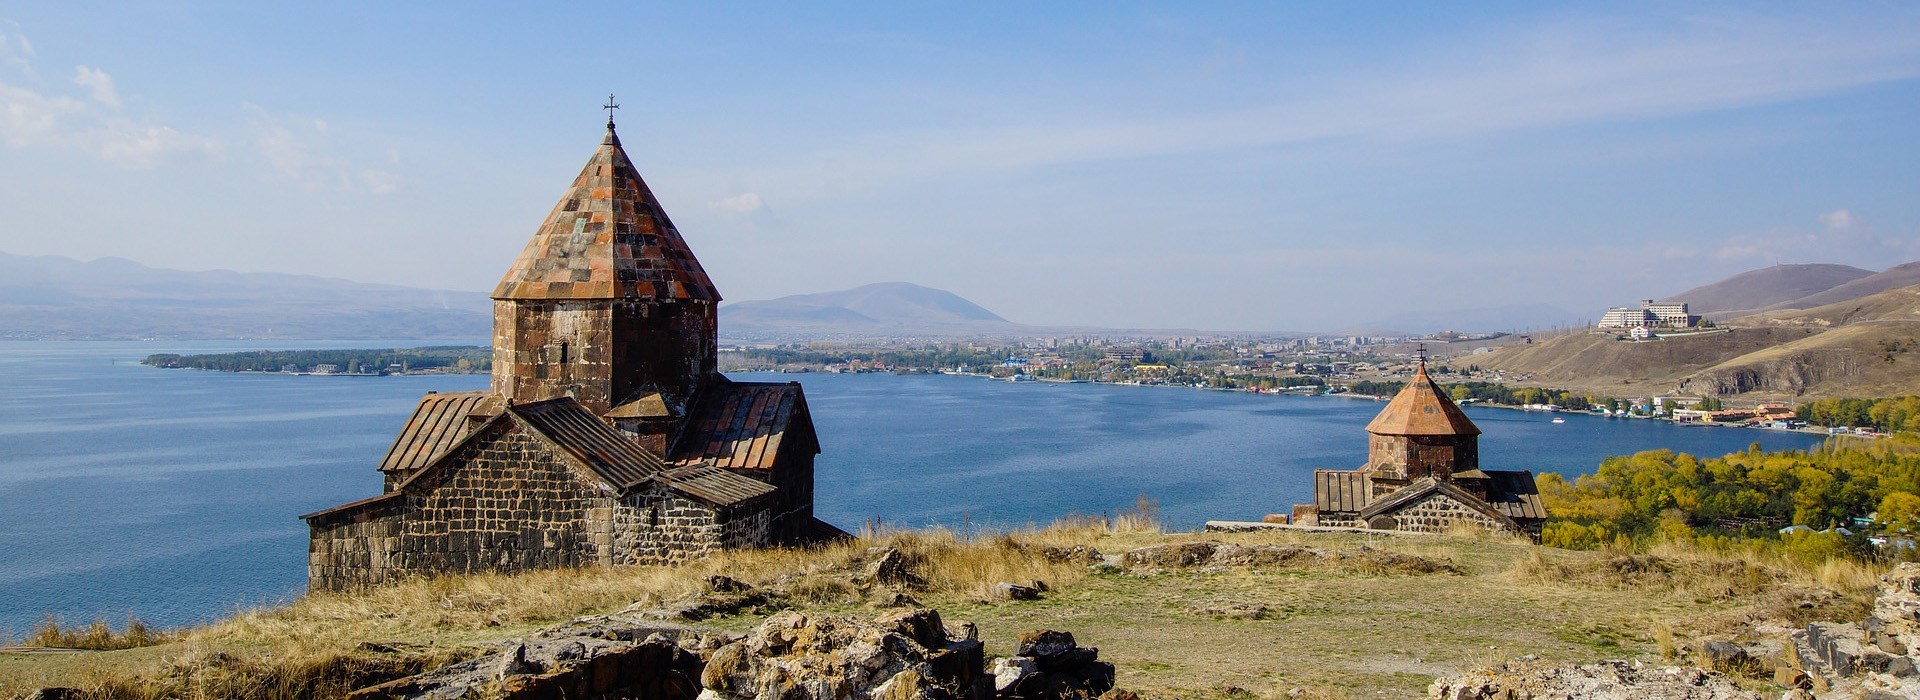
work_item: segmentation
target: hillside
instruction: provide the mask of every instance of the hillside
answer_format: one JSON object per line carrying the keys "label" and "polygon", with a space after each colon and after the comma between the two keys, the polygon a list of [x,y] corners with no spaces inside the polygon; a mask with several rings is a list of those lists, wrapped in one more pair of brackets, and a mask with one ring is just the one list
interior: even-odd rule
{"label": "hillside", "polygon": [[[571,632],[593,644],[676,636],[725,665],[714,648],[787,608],[812,616],[839,614],[870,620],[908,607],[933,607],[951,630],[973,626],[989,655],[1012,656],[1018,634],[1035,629],[1065,630],[1115,667],[1117,686],[1153,697],[1419,697],[1434,678],[1521,656],[1557,663],[1656,655],[1663,644],[1686,649],[1703,633],[1721,634],[1753,617],[1793,624],[1858,615],[1872,595],[1872,574],[1841,576],[1782,561],[1674,550],[1642,555],[1558,550],[1482,537],[1416,536],[1318,532],[1178,533],[1085,521],[1001,537],[962,538],[946,531],[894,533],[814,550],[728,551],[681,567],[650,566],[459,576],[413,581],[362,593],[309,595],[282,608],[243,612],[161,646],[80,654],[0,654],[0,696],[45,685],[78,685],[107,697],[324,698],[439,666]],[[1037,600],[1011,600],[993,593],[997,581],[1046,582]],[[491,675],[501,663],[488,657],[477,662]]]}
{"label": "hillside", "polygon": [[1770,310],[1787,309],[1809,309],[1830,304],[1842,303],[1897,288],[1920,285],[1920,260],[1892,267],[1878,273],[1846,282],[1825,290],[1763,308]]}
{"label": "hillside", "polygon": [[1667,300],[1688,303],[1692,312],[1720,316],[1737,315],[1792,301],[1830,290],[1844,284],[1874,276],[1872,271],[1846,265],[1828,264],[1792,264],[1773,266],[1744,272],[1725,279],[1668,296]]}
{"label": "hillside", "polygon": [[83,262],[59,256],[29,257],[0,253],[0,339],[222,339],[235,338],[354,339],[475,338],[488,336],[491,322],[491,305],[485,294],[370,284],[313,276],[223,271],[186,271],[154,268],[116,257]]}
{"label": "hillside", "polygon": [[1729,320],[1727,332],[1635,343],[1616,340],[1611,333],[1571,334],[1474,358],[1474,365],[1532,376],[1530,381],[1624,397],[1670,394],[1707,395],[1748,395],[1751,399],[1889,396],[1920,393],[1920,349],[1914,340],[1920,328],[1920,285],[1885,291],[1864,298],[1802,310],[1770,312]]}
{"label": "hillside", "polygon": [[1003,332],[1016,328],[1015,324],[951,292],[900,282],[867,285],[840,291],[788,296],[770,300],[745,301],[723,305],[720,311],[720,330],[726,337],[751,339],[802,336],[941,335],[950,336],[984,332]]}

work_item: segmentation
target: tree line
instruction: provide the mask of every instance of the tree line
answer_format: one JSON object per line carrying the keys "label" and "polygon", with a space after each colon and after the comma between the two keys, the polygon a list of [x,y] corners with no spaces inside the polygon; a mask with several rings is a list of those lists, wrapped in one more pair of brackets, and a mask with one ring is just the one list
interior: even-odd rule
{"label": "tree line", "polygon": [[236,372],[272,372],[291,367],[296,371],[311,372],[321,365],[330,365],[345,373],[380,373],[428,370],[484,373],[491,370],[491,348],[466,346],[435,346],[430,347],[395,349],[281,350],[265,350],[227,353],[186,355],[166,353],[149,355],[141,362],[150,366]]}
{"label": "tree line", "polygon": [[[1570,548],[1591,548],[1662,540],[1715,541],[1762,539],[1816,551],[1804,552],[1814,557],[1831,555],[1835,547],[1857,555],[1873,551],[1864,539],[1869,532],[1913,533],[1920,529],[1920,437],[1909,435],[1880,440],[1835,439],[1816,449],[1763,452],[1756,442],[1747,451],[1706,459],[1662,449],[1606,459],[1594,473],[1569,481],[1556,474],[1541,474],[1537,481],[1551,519],[1544,527],[1542,544]],[[1822,538],[1780,538],[1778,529],[1798,524],[1820,531],[1842,526],[1856,532],[1851,538],[1834,531]]]}
{"label": "tree line", "polygon": [[1822,399],[1802,404],[1797,410],[1798,418],[1811,424],[1830,427],[1850,427],[1869,428],[1888,433],[1911,432],[1920,433],[1920,396],[1869,399],[1845,398]]}

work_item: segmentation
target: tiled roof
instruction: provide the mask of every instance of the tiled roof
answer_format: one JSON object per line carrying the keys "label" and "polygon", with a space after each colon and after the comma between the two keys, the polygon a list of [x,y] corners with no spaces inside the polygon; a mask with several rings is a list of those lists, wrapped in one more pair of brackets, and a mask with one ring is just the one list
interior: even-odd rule
{"label": "tiled roof", "polygon": [[1509,517],[1517,519],[1544,519],[1548,516],[1534,478],[1530,471],[1520,470],[1507,471],[1490,470],[1485,472],[1490,479],[1489,490],[1490,505]]}
{"label": "tiled roof", "polygon": [[615,406],[603,416],[607,418],[672,418],[677,416],[672,406],[667,403],[665,397],[657,391],[644,391],[631,398]]}
{"label": "tiled roof", "polygon": [[775,486],[713,466],[686,466],[673,469],[656,476],[658,481],[672,489],[708,503],[718,505],[732,505],[773,493]]}
{"label": "tiled roof", "polygon": [[681,465],[701,464],[729,468],[771,469],[784,444],[795,438],[808,441],[788,448],[818,451],[810,430],[794,430],[802,425],[793,420],[799,414],[805,420],[806,408],[803,394],[798,383],[741,383],[716,380],[698,397],[686,427],[672,450],[670,462]]}
{"label": "tiled roof", "polygon": [[623,489],[632,487],[663,471],[665,467],[659,458],[644,449],[604,421],[595,416],[570,397],[535,403],[509,406],[507,410],[559,447],[578,459],[611,484]]}
{"label": "tiled roof", "polygon": [[400,433],[378,466],[379,471],[413,471],[424,467],[466,435],[469,427],[467,417],[487,396],[487,392],[429,393],[422,398]]}
{"label": "tiled roof", "polygon": [[1370,496],[1370,485],[1364,475],[1357,471],[1316,469],[1314,473],[1315,504],[1320,512],[1357,512],[1366,507]]}
{"label": "tiled roof", "polygon": [[513,264],[491,296],[496,299],[537,300],[568,299],[692,299],[718,302],[721,297],[681,236],[633,166],[610,123],[604,141]]}
{"label": "tiled roof", "polygon": [[1370,433],[1385,435],[1477,435],[1481,432],[1447,394],[1428,375],[1422,362],[1415,376],[1365,428]]}

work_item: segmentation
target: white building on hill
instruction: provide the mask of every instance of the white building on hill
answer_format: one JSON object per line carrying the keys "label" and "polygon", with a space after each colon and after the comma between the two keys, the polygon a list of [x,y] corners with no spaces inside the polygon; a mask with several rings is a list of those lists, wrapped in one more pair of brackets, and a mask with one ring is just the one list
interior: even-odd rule
{"label": "white building on hill", "polygon": [[1598,328],[1686,328],[1698,325],[1701,316],[1691,314],[1686,303],[1655,303],[1652,299],[1642,300],[1642,307],[1612,307],[1604,314],[1597,324]]}

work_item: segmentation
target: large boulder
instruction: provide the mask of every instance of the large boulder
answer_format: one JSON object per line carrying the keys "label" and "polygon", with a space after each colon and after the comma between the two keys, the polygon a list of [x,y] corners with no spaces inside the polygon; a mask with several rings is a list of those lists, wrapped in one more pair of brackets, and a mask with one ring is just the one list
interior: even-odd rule
{"label": "large boulder", "polygon": [[936,611],[916,609],[889,611],[870,622],[847,616],[806,614],[794,611],[778,612],[750,634],[713,652],[701,677],[702,697],[711,700],[824,700],[844,698],[884,698],[888,700],[986,700],[993,696],[993,678],[984,672],[984,652],[980,641],[949,635]]}
{"label": "large boulder", "polygon": [[998,697],[1011,700],[1061,700],[1098,697],[1113,689],[1115,670],[1111,663],[1098,661],[1096,648],[1078,646],[1072,634],[1068,632],[1042,629],[1019,634],[1015,658],[998,660],[993,668],[994,684]]}

